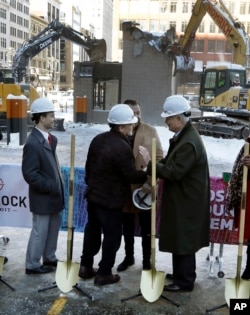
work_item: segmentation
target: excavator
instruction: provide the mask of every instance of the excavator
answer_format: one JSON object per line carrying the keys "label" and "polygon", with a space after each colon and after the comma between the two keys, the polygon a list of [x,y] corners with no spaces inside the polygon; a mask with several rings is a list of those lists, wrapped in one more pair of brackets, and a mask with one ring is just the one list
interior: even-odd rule
{"label": "excavator", "polygon": [[203,114],[206,112],[213,112],[213,115],[192,118],[193,122],[200,134],[218,137],[244,139],[249,136],[250,100],[250,86],[247,84],[248,80],[250,67],[249,62],[249,38],[244,29],[244,25],[232,16],[222,0],[198,0],[194,5],[191,17],[184,34],[172,48],[172,53],[174,61],[174,69],[173,74],[194,70],[194,60],[190,54],[192,44],[195,38],[195,34],[205,14],[208,13],[215,23],[223,33],[233,50],[233,60],[232,64],[224,64],[205,67],[201,77],[199,103],[199,108]]}
{"label": "excavator", "polygon": [[93,39],[88,36],[83,39],[83,34],[64,24],[55,19],[50,23],[38,34],[27,41],[24,42],[22,46],[18,49],[13,59],[13,64],[11,69],[0,69],[0,126],[6,125],[6,99],[9,94],[16,96],[25,95],[28,100],[28,109],[33,100],[39,97],[39,95],[35,88],[29,83],[30,79],[28,68],[30,59],[35,56],[58,39],[63,38],[81,46],[85,49],[89,57],[90,61],[97,61],[101,62],[106,60],[106,41],[103,39]]}

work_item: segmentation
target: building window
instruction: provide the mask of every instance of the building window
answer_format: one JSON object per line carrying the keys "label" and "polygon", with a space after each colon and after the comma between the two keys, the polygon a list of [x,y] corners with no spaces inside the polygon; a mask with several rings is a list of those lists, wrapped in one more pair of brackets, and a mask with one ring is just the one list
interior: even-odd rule
{"label": "building window", "polygon": [[141,30],[146,31],[148,29],[147,25],[147,21],[145,20],[138,20],[138,23]]}
{"label": "building window", "polygon": [[231,0],[228,4],[228,8],[229,12],[234,13],[235,11],[235,3],[232,1]]}
{"label": "building window", "polygon": [[150,20],[149,23],[149,31],[152,32],[157,32],[158,30],[158,20]]}
{"label": "building window", "polygon": [[215,41],[213,40],[208,40],[208,52],[211,53],[215,53]]}
{"label": "building window", "polygon": [[0,33],[5,34],[6,34],[6,23],[0,22]]}
{"label": "building window", "polygon": [[241,15],[245,15],[246,13],[246,3],[245,2],[241,2],[240,5],[240,13]]}
{"label": "building window", "polygon": [[170,21],[169,25],[171,29],[172,28],[176,29],[176,21]]}
{"label": "building window", "polygon": [[188,2],[183,2],[182,11],[182,13],[188,13]]}
{"label": "building window", "polygon": [[159,31],[165,33],[167,29],[167,21],[163,20],[160,20]]}
{"label": "building window", "polygon": [[246,27],[246,31],[249,36],[250,33],[250,23],[248,22]]}
{"label": "building window", "polygon": [[217,52],[221,53],[224,52],[224,41],[218,40],[217,43]]}
{"label": "building window", "polygon": [[170,5],[170,13],[176,13],[177,9],[177,2],[171,2]]}
{"label": "building window", "polygon": [[215,23],[211,22],[209,28],[209,32],[211,33],[215,33],[216,31],[216,27]]}
{"label": "building window", "polygon": [[0,17],[4,19],[6,19],[6,10],[2,8],[0,8]]}
{"label": "building window", "polygon": [[196,52],[204,52],[204,40],[196,40]]}
{"label": "building window", "polygon": [[200,33],[204,33],[204,22],[203,22],[199,25],[198,29],[199,34]]}
{"label": "building window", "polygon": [[183,20],[181,27],[181,32],[183,32],[184,33],[187,27],[187,22],[184,22]]}
{"label": "building window", "polygon": [[118,39],[118,49],[121,49],[122,51],[123,47],[123,40],[122,39]]}
{"label": "building window", "polygon": [[232,48],[229,42],[227,40],[225,43],[225,53],[232,53]]}
{"label": "building window", "polygon": [[167,1],[162,1],[160,4],[160,11],[161,13],[165,13],[167,10]]}

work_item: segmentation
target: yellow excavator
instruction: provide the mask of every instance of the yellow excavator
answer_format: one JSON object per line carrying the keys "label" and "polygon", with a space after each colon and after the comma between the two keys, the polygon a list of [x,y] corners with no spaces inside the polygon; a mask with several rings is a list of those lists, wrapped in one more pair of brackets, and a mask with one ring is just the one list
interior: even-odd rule
{"label": "yellow excavator", "polygon": [[233,63],[211,66],[204,68],[200,85],[199,109],[203,112],[207,112],[220,113],[221,115],[206,116],[198,117],[192,119],[197,128],[201,134],[217,137],[245,139],[249,134],[250,102],[250,85],[248,85],[249,67],[249,38],[244,29],[244,25],[234,18],[226,7],[222,0],[215,1],[211,0],[198,0],[194,5],[191,17],[184,34],[180,39],[172,48],[175,68],[173,74],[175,75],[180,72],[191,71],[194,69],[194,60],[190,54],[192,44],[195,38],[195,34],[204,16],[208,13],[212,19],[223,33],[227,39],[233,50]]}
{"label": "yellow excavator", "polygon": [[29,106],[36,98],[41,97],[34,87],[29,83],[30,79],[29,72],[29,60],[57,40],[63,38],[84,47],[89,57],[90,61],[106,61],[106,41],[103,39],[93,39],[88,36],[83,38],[83,34],[62,23],[56,19],[51,22],[38,34],[27,41],[24,42],[22,46],[18,49],[13,59],[13,63],[11,69],[4,68],[0,70],[0,131],[6,127],[6,99],[9,94],[16,96],[25,95],[27,98],[27,111],[29,110]]}

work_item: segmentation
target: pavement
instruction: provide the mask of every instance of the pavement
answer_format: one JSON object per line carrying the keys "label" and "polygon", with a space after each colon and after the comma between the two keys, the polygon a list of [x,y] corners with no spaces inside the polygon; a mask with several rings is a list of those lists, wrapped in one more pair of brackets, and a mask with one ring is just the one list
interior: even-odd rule
{"label": "pavement", "polygon": [[[223,245],[223,254],[220,268],[218,262],[219,244],[214,244],[214,256],[209,260],[210,247],[201,249],[197,254],[197,278],[193,292],[173,293],[163,291],[159,299],[154,302],[150,303],[140,293],[140,284],[142,273],[141,241],[140,237],[135,237],[135,265],[120,273],[121,279],[119,283],[103,286],[94,286],[93,279],[87,280],[78,279],[77,288],[73,288],[69,293],[62,293],[58,287],[42,290],[54,285],[56,272],[42,275],[25,275],[25,256],[30,230],[29,228],[0,227],[0,234],[7,236],[10,240],[1,253],[9,258],[2,270],[0,285],[0,315],[32,315],[54,315],[58,314],[67,315],[141,315],[165,314],[169,315],[206,314],[229,314],[229,308],[225,306],[213,311],[214,307],[226,304],[224,293],[226,278],[235,278],[238,246],[234,245]],[[158,251],[158,240],[156,240],[156,270],[171,274],[171,255]],[[59,235],[57,255],[60,261],[66,261],[67,232],[61,231]],[[75,233],[72,261],[79,263],[82,249],[83,233]],[[117,273],[116,269],[118,265],[124,258],[124,246],[123,242],[117,254],[113,273]],[[101,252],[96,256],[94,267],[98,267]],[[245,263],[245,248],[241,267],[244,269]],[[225,277],[219,278],[218,271],[223,271]],[[4,282],[11,286],[15,291],[8,287]],[[214,259],[214,264],[209,263]]]}

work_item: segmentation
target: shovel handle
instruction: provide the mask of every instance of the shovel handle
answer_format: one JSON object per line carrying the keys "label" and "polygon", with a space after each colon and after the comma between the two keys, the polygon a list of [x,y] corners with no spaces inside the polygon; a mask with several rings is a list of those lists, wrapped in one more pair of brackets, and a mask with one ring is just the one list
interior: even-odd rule
{"label": "shovel handle", "polygon": [[152,267],[154,270],[155,266],[155,241],[156,221],[156,140],[154,137],[152,140],[152,174],[151,178],[152,192],[152,200],[151,219],[151,253]]}
{"label": "shovel handle", "polygon": [[[244,239],[245,222],[246,204],[247,181],[248,169],[246,166],[243,166],[243,174],[242,187],[241,206],[240,218],[239,235],[238,253],[237,262],[237,267],[236,278],[240,278],[241,267],[242,261],[242,255]],[[249,143],[245,141],[244,150],[244,157],[248,155],[249,155]]]}

